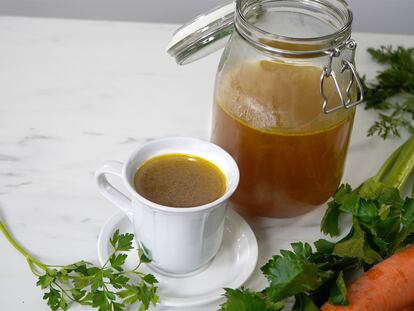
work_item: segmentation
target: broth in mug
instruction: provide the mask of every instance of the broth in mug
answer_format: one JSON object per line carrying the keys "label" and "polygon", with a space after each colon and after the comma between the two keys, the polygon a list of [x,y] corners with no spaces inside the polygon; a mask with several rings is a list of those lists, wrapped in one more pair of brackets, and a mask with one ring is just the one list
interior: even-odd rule
{"label": "broth in mug", "polygon": [[135,190],[143,197],[153,202],[164,206],[173,207],[183,207],[181,208],[200,206],[214,201],[221,197],[226,191],[226,179],[224,174],[216,165],[205,159],[197,156],[177,153],[178,154],[166,154],[152,158],[143,163],[138,169],[135,175],[134,180]]}

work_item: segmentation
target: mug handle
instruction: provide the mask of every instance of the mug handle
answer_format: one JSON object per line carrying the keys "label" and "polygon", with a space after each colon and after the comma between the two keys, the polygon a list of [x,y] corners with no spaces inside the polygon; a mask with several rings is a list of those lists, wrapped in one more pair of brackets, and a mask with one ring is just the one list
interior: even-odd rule
{"label": "mug handle", "polygon": [[113,185],[108,182],[106,175],[111,174],[122,178],[122,171],[123,163],[116,161],[108,161],[103,164],[103,166],[96,170],[95,175],[95,179],[97,184],[100,191],[103,196],[122,210],[132,222],[133,214],[132,210],[131,201],[128,197],[115,188]]}

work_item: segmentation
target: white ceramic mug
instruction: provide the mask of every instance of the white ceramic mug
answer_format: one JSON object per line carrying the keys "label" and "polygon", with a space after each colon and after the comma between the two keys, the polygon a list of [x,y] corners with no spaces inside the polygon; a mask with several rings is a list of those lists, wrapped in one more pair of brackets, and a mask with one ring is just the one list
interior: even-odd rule
{"label": "white ceramic mug", "polygon": [[[239,172],[236,162],[226,151],[212,143],[192,138],[177,137],[161,139],[144,144],[131,155],[127,162],[123,164],[116,161],[109,161],[96,171],[96,181],[103,196],[120,208],[128,217],[132,221],[136,240],[146,253],[152,260],[151,265],[162,272],[169,274],[184,275],[197,271],[207,265],[217,252],[221,244],[223,232],[227,201],[236,189],[239,181]],[[201,206],[182,208],[163,206],[150,201],[138,194],[134,188],[134,177],[138,167],[147,160],[156,156],[171,153],[181,153],[195,155],[210,161],[220,168],[226,178],[226,191],[220,198],[212,202]],[[122,193],[109,183],[106,177],[107,173],[121,177],[128,192],[128,197]]]}

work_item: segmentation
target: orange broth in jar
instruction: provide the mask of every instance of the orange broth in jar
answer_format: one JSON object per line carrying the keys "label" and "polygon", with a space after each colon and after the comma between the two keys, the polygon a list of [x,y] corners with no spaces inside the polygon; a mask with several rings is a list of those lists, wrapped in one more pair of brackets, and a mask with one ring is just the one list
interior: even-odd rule
{"label": "orange broth in jar", "polygon": [[[212,135],[212,141],[222,147],[234,157],[240,169],[240,182],[237,190],[232,199],[238,208],[252,215],[272,217],[290,217],[302,214],[322,204],[334,193],[342,177],[355,109],[341,109],[334,113],[324,114],[321,109],[322,99],[319,90],[321,69],[313,66],[299,66],[273,61],[261,61],[238,65],[222,75],[216,86]],[[339,99],[332,81],[328,80],[325,86],[325,91],[331,104],[337,106]]]}

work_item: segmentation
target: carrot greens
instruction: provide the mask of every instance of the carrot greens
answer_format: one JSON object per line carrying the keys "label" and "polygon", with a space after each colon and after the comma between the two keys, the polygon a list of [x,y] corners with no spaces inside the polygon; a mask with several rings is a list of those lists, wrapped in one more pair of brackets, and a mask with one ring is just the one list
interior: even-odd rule
{"label": "carrot greens", "polygon": [[390,46],[383,46],[378,49],[369,48],[368,53],[378,62],[387,66],[387,68],[378,74],[375,82],[371,83],[367,83],[363,80],[363,86],[366,97],[366,109],[375,109],[380,111],[379,118],[368,131],[369,136],[376,134],[385,139],[390,136],[400,136],[400,131],[405,130],[412,134],[414,131],[414,48],[408,48],[398,47],[394,49]]}

